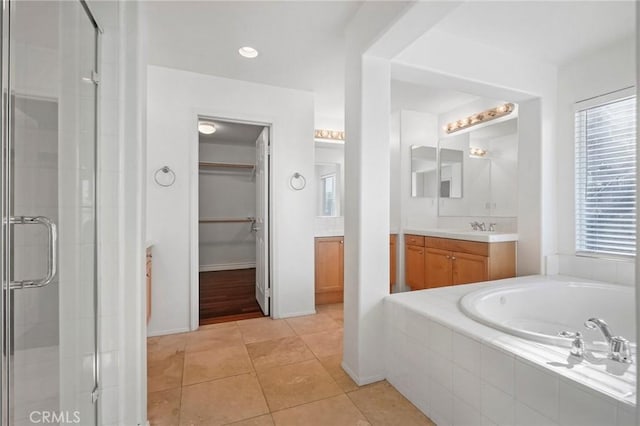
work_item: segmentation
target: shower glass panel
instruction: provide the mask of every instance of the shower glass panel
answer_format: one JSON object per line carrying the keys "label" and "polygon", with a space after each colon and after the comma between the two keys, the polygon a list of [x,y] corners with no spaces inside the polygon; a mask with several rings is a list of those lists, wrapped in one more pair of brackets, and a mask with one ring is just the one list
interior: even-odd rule
{"label": "shower glass panel", "polygon": [[7,3],[3,10],[3,139],[2,184],[3,218],[2,247],[3,255],[2,328],[3,334],[2,425],[18,425],[43,423],[97,425],[96,387],[97,383],[96,318],[96,166],[97,30],[85,4],[78,1],[16,1]]}

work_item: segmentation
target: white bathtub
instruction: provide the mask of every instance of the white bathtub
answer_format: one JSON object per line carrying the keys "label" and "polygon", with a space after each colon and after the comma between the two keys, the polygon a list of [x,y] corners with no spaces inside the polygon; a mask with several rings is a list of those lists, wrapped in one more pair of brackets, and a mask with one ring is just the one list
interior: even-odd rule
{"label": "white bathtub", "polygon": [[[588,330],[583,323],[588,319],[594,317],[605,320],[614,336],[622,336],[630,341],[635,342],[635,331],[634,288],[617,285],[579,282],[540,282],[500,285],[474,291],[461,298],[459,304],[462,311],[471,318],[488,326],[519,337],[543,343],[566,347],[570,347],[572,339],[557,337],[560,331],[582,332],[587,350],[605,351],[609,348],[600,330]],[[635,343],[632,343],[632,349],[635,350]]]}
{"label": "white bathtub", "polygon": [[[386,377],[402,394],[440,426],[477,425],[634,426],[635,422],[637,356],[630,365],[609,360],[604,351],[588,350],[583,358],[571,357],[563,339],[556,339],[555,333],[566,329],[583,332],[591,345],[604,350],[597,342],[603,339],[596,333],[590,334],[583,324],[588,317],[597,316],[608,321],[614,333],[630,339],[634,337],[633,289],[621,286],[581,283],[569,277],[528,276],[505,280],[393,294],[384,299],[385,318],[384,349]],[[462,298],[468,312],[475,312],[473,318],[462,312]]]}

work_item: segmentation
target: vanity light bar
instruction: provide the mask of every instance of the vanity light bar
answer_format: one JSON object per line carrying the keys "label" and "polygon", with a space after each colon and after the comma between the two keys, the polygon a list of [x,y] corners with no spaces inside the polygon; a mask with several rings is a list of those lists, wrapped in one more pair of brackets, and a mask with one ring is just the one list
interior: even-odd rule
{"label": "vanity light bar", "polygon": [[340,131],[324,129],[315,129],[314,138],[343,141],[345,140],[345,131]]}
{"label": "vanity light bar", "polygon": [[488,152],[487,150],[477,147],[470,147],[469,154],[470,156],[475,157],[484,157]]}
{"label": "vanity light bar", "polygon": [[497,107],[480,112],[467,117],[460,120],[448,123],[444,128],[447,134],[450,134],[455,132],[478,124],[496,119],[510,114],[514,109],[514,103],[506,103]]}

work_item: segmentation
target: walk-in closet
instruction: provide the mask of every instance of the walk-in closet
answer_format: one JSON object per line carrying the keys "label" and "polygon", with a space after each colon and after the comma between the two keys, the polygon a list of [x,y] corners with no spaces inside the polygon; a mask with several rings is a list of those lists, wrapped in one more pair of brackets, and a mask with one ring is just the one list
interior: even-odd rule
{"label": "walk-in closet", "polygon": [[198,125],[199,135],[198,182],[199,214],[199,321],[201,325],[268,315],[268,246],[267,242],[268,184],[268,128],[264,126],[200,118]]}

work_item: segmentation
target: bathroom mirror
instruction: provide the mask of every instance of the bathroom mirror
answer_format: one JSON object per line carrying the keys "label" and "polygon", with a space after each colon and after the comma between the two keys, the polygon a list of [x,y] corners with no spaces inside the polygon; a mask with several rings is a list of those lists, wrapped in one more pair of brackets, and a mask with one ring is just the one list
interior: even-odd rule
{"label": "bathroom mirror", "polygon": [[411,197],[422,197],[437,198],[437,150],[435,147],[412,145],[411,148]]}
{"label": "bathroom mirror", "polygon": [[464,152],[460,150],[441,148],[440,151],[440,159],[439,163],[440,169],[439,192],[440,198],[462,198],[463,192],[463,160]]}
{"label": "bathroom mirror", "polygon": [[344,144],[336,143],[329,143],[315,142],[315,170],[316,206],[316,216],[321,217],[337,217],[342,216],[342,208],[344,196],[344,180],[343,176],[344,166]]}
{"label": "bathroom mirror", "polygon": [[[456,134],[440,140],[440,160],[439,165],[440,171],[439,216],[500,217],[515,217],[517,213],[518,149],[518,136],[517,117],[462,134]],[[460,187],[456,186],[457,168],[460,168]],[[451,182],[447,183],[448,178]]]}

